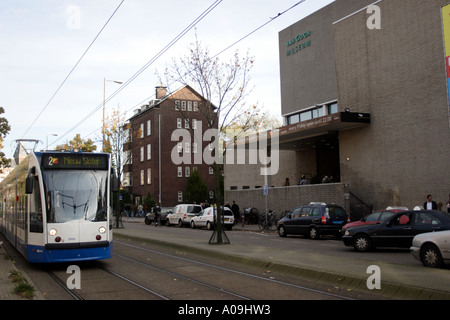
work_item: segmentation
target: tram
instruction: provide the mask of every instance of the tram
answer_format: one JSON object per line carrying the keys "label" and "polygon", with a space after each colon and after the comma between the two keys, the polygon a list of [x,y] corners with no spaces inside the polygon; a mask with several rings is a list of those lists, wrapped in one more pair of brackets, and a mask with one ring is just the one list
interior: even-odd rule
{"label": "tram", "polygon": [[80,261],[106,259],[111,258],[113,241],[112,224],[112,193],[118,190],[118,180],[111,168],[110,154],[103,153],[53,152],[36,152],[32,151],[0,184],[0,232],[4,234],[9,242],[30,262],[43,263]]}

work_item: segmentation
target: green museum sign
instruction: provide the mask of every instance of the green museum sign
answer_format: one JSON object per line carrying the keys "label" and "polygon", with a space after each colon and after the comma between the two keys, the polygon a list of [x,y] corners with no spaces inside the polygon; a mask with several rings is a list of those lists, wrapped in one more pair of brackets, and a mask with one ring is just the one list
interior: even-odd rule
{"label": "green museum sign", "polygon": [[302,34],[298,34],[297,36],[292,39],[287,41],[285,46],[289,48],[286,52],[286,56],[290,56],[291,55],[299,52],[304,49],[311,46],[311,39],[307,39],[311,36],[311,32],[309,29],[308,31]]}

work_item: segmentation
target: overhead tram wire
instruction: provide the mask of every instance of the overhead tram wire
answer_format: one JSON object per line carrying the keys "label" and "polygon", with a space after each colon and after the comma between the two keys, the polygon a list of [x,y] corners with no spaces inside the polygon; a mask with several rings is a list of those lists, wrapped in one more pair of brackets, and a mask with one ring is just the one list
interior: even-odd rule
{"label": "overhead tram wire", "polygon": [[[264,27],[287,12],[291,10],[302,3],[306,1],[307,0],[301,0],[287,9],[277,14],[277,15],[266,22],[252,31],[231,44],[210,58],[213,59],[217,57],[223,53],[239,43],[250,36]],[[152,95],[142,100],[137,104],[136,104],[131,108],[127,110],[124,111],[123,114],[126,114],[127,112],[132,110],[138,107],[156,95],[152,93]],[[89,135],[93,134],[96,131],[102,129],[100,128],[93,130]],[[177,82],[180,78],[169,84],[169,86]],[[195,69],[188,71],[191,72],[195,70]]]}
{"label": "overhead tram wire", "polygon": [[[297,6],[306,1],[307,0],[301,0],[287,9],[282,12],[278,13],[277,15],[266,22],[252,31],[231,44],[223,49],[209,59],[213,59],[217,57],[223,53],[239,43],[250,36],[264,27],[276,19]],[[129,109],[124,112],[125,113],[134,109],[147,101],[152,98],[156,94],[153,94],[140,102],[133,107]],[[177,82],[177,81],[182,78],[178,78],[178,79],[172,82],[169,86]],[[188,72],[192,72],[196,69],[193,69]]]}
{"label": "overhead tram wire", "polygon": [[[284,14],[302,3],[306,1],[307,0],[301,0],[289,8],[280,13],[277,14],[277,15],[266,22],[249,33],[239,39],[216,54],[210,59],[212,59],[218,56],[228,50],[254,33],[261,29],[268,24]],[[138,107],[156,95],[152,93],[152,95],[146,98],[131,108],[127,110],[124,111],[123,114],[126,114],[127,112],[132,110]],[[89,136],[95,133],[97,131],[102,129],[98,128],[93,131],[86,136]],[[173,83],[169,84],[169,86],[177,82],[180,78],[179,79],[174,81]],[[188,72],[192,72],[194,70],[192,70]],[[97,111],[96,109],[94,112]]]}
{"label": "overhead tram wire", "polygon": [[212,57],[211,59],[215,58],[221,54],[250,36],[278,18],[287,12],[291,10],[302,3],[306,1],[307,0],[301,0],[289,8],[282,12],[277,14],[275,17],[271,18],[266,22],[246,35],[241,38],[230,45]]}
{"label": "overhead tram wire", "polygon": [[125,0],[122,0],[120,3],[95,37],[81,56],[76,63],[62,82],[57,89],[43,108],[25,132],[22,137],[22,140],[28,132],[33,126],[43,113],[58,93],[68,79],[76,68],[87,53],[103,31],[114,16]]}
{"label": "overhead tram wire", "polygon": [[[252,31],[231,44],[213,56],[211,59],[215,58],[239,43],[261,29],[273,21],[294,8],[307,0],[301,0],[287,9],[277,14],[275,17],[271,18],[266,22]],[[65,135],[66,135],[72,131],[86,120],[103,106],[103,104],[94,110],[87,116],[75,126],[68,131]],[[143,103],[152,98],[156,94],[154,94],[143,100],[131,108],[122,113],[125,114],[130,111],[138,107]],[[120,87],[115,93],[106,100],[108,101],[114,96],[122,89]],[[87,135],[89,136],[95,133],[96,131],[101,130],[101,127],[96,129]],[[60,139],[53,141],[52,145],[59,140]],[[141,72],[145,70],[141,70],[144,68],[143,66],[140,70]],[[172,84],[176,83],[177,81],[176,79]],[[164,49],[159,52],[161,53]],[[193,70],[189,71],[192,72]]]}
{"label": "overhead tram wire", "polygon": [[[143,72],[166,52],[186,34],[193,28],[220,4],[224,0],[217,0],[204,11],[192,22],[162,49],[151,59],[125,82],[113,93],[109,97],[105,99],[105,103],[109,102],[113,98],[132,82]],[[67,131],[52,143],[53,144],[60,140],[71,132],[83,123],[90,117],[103,107],[103,102],[102,102],[86,116],[74,126]]]}

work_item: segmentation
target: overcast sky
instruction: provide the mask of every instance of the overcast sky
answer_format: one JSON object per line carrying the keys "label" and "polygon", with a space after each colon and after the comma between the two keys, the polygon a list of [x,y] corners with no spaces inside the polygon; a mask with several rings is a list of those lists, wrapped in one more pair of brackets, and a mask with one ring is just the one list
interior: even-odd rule
{"label": "overcast sky", "polygon": [[[102,110],[104,79],[126,82],[151,60],[154,56],[216,1],[212,0],[171,1],[135,0],[112,0],[1,0],[0,5],[0,103],[11,126],[11,130],[4,144],[3,152],[10,156],[15,148],[14,139],[38,139],[43,142],[37,146],[38,150],[46,148],[47,138],[51,148],[70,140],[79,132],[84,139],[100,140],[102,120]],[[278,39],[278,32],[334,1],[330,0],[306,0],[279,17],[219,57],[225,60],[237,49],[243,57],[248,50],[255,59],[252,75],[253,94],[246,101],[249,105],[257,104],[276,115],[281,115]],[[296,4],[300,0],[222,0],[196,27],[199,40],[209,48],[211,54],[215,54]],[[173,59],[187,54],[186,47],[195,40],[193,29],[111,99],[106,105],[107,114],[118,107],[130,118],[133,110],[153,95],[155,86],[159,84],[156,71],[162,72]],[[53,95],[119,5],[120,7],[62,87],[51,101]],[[106,98],[122,86],[111,82],[106,82]],[[79,124],[81,120],[97,109],[89,119]]]}

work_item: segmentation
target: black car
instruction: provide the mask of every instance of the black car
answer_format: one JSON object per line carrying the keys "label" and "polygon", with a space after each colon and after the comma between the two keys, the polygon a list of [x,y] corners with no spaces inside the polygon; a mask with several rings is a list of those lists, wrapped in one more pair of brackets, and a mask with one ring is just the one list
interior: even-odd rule
{"label": "black car", "polygon": [[397,213],[390,218],[386,220],[376,224],[352,227],[346,230],[342,238],[343,241],[346,246],[353,246],[356,251],[364,252],[379,247],[391,247],[410,248],[415,235],[422,233],[444,230],[450,230],[450,214],[444,212],[431,210],[420,210],[416,211],[405,211]]}
{"label": "black car", "polygon": [[[173,208],[169,207],[162,207],[160,213],[161,225],[165,225],[167,222],[167,215],[173,212]],[[146,214],[145,219],[145,224],[150,225],[155,221],[155,213],[153,209],[152,211]]]}
{"label": "black car", "polygon": [[322,203],[311,203],[308,205],[296,208],[278,222],[277,227],[279,236],[284,237],[290,234],[297,234],[304,235],[312,239],[317,239],[322,235],[334,235],[339,237],[342,226],[346,224],[348,220],[348,216],[344,209],[340,206]]}

